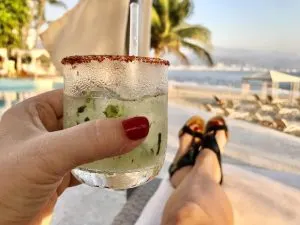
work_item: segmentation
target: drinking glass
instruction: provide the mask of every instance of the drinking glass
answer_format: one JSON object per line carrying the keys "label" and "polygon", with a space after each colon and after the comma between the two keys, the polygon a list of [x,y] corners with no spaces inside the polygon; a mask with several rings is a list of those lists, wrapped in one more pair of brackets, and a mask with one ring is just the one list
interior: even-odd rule
{"label": "drinking glass", "polygon": [[[150,125],[149,134],[143,143],[132,151],[122,155],[92,162],[87,164],[82,165],[72,170],[72,174],[81,182],[93,186],[117,189],[125,189],[138,186],[150,180],[158,174],[164,162],[167,140],[168,121],[167,116],[168,90],[167,73],[169,62],[158,58],[127,56],[89,55],[85,56],[70,56],[62,59],[64,80],[64,128],[68,128],[86,122],[99,119],[126,118],[138,116],[144,116],[148,118]],[[103,132],[111,132],[109,129]]]}

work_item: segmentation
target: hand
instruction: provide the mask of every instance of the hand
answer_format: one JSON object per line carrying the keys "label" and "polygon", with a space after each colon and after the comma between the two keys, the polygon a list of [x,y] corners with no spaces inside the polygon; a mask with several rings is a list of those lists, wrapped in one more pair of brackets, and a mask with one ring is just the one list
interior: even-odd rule
{"label": "hand", "polygon": [[2,117],[0,125],[0,224],[11,225],[31,225],[50,223],[51,215],[56,201],[66,188],[79,184],[70,173],[71,169],[82,164],[128,152],[140,144],[148,134],[149,128],[148,120],[143,117],[137,117],[126,120],[115,119],[91,121],[62,131],[63,99],[61,90],[57,90],[34,97],[16,105],[7,111]]}

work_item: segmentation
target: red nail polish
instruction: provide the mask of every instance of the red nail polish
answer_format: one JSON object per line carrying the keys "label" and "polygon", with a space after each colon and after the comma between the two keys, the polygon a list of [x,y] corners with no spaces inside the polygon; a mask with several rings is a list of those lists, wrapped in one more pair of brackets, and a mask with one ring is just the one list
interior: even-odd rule
{"label": "red nail polish", "polygon": [[147,118],[145,117],[134,117],[123,121],[122,123],[126,136],[131,140],[138,140],[143,138],[147,136],[149,132],[149,122]]}

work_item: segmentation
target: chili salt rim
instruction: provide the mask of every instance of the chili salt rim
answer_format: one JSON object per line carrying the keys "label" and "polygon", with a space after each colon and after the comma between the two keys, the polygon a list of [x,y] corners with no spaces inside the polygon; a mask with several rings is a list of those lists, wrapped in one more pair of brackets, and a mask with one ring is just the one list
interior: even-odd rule
{"label": "chili salt rim", "polygon": [[61,63],[65,65],[68,64],[72,65],[85,63],[89,63],[92,61],[96,61],[101,62],[107,59],[108,60],[114,61],[129,62],[137,61],[152,64],[158,64],[168,66],[170,65],[169,61],[158,58],[149,57],[131,56],[108,55],[82,55],[84,56],[79,55],[75,55],[73,56],[69,56],[62,59]]}

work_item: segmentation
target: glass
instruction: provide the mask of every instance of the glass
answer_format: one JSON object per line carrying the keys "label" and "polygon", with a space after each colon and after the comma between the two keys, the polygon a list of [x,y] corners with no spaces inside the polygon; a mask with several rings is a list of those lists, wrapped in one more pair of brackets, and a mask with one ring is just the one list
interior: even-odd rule
{"label": "glass", "polygon": [[159,173],[164,161],[167,142],[167,123],[168,83],[167,73],[169,62],[161,59],[155,58],[128,56],[72,56],[62,59],[64,78],[64,128],[71,127],[91,120],[111,118],[125,118],[137,116],[143,116],[147,117],[150,123],[150,130],[147,138],[142,144],[131,152],[115,157],[105,159],[82,165],[72,170],[73,175],[80,181],[91,186],[95,186],[116,189],[125,189],[135,187],[149,181]]}

